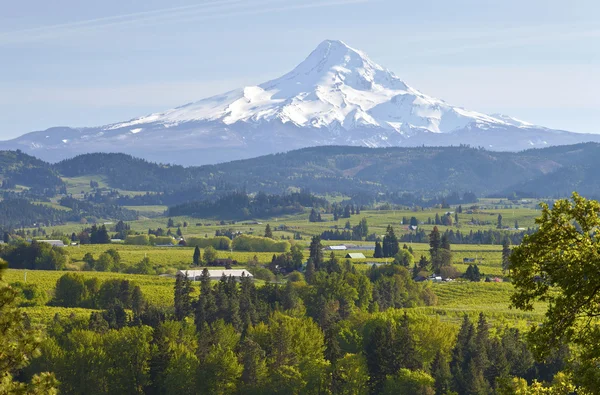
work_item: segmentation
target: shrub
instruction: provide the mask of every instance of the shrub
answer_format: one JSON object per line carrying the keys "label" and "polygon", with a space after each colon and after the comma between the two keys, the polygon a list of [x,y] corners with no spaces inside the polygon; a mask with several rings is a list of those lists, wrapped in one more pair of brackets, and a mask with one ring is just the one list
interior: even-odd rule
{"label": "shrub", "polygon": [[234,250],[238,251],[261,252],[288,252],[291,247],[290,243],[287,241],[276,241],[272,239],[263,237],[244,235],[240,235],[233,240],[232,246]]}
{"label": "shrub", "polygon": [[150,243],[149,236],[145,234],[143,235],[128,235],[125,239],[124,244],[133,245],[149,245]]}
{"label": "shrub", "polygon": [[37,286],[36,284],[31,284],[20,282],[16,282],[10,285],[18,292],[19,307],[23,307],[40,306],[44,305],[48,300],[48,294]]}
{"label": "shrub", "polygon": [[192,247],[206,248],[210,246],[217,250],[229,250],[231,246],[231,241],[228,237],[222,236],[217,236],[212,238],[190,237],[186,239],[187,246]]}

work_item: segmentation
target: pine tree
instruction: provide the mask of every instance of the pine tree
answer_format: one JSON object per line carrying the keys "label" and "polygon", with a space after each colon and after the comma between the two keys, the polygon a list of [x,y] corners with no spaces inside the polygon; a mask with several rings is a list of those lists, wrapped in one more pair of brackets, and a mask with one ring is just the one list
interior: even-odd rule
{"label": "pine tree", "polygon": [[306,280],[309,284],[311,284],[314,278],[316,270],[313,258],[309,258],[307,264],[305,276]]}
{"label": "pine tree", "polygon": [[502,215],[500,214],[498,214],[497,223],[497,227],[498,229],[502,229],[503,228],[502,221]]}
{"label": "pine tree", "polygon": [[201,252],[199,247],[197,245],[194,250],[193,259],[193,263],[195,266],[199,266],[201,262]]}
{"label": "pine tree", "polygon": [[350,218],[351,214],[350,206],[348,205],[346,205],[344,209],[343,219],[344,218]]}
{"label": "pine tree", "polygon": [[177,230],[176,234],[178,234],[176,235],[180,237],[182,236],[182,232],[180,227],[178,227]]}
{"label": "pine tree", "polygon": [[396,255],[399,251],[399,244],[397,236],[395,234],[393,227],[389,224],[386,230],[386,234],[383,239],[382,247],[383,257],[392,257]]}
{"label": "pine tree", "polygon": [[380,258],[384,257],[383,254],[381,243],[378,241],[375,242],[374,258]]}
{"label": "pine tree", "polygon": [[316,210],[313,208],[312,207],[309,217],[309,222],[318,222],[318,218]]}
{"label": "pine tree", "polygon": [[265,228],[264,238],[273,238],[273,234],[271,228],[269,224],[267,224]]}
{"label": "pine tree", "polygon": [[174,227],[174,222],[172,218],[168,218],[168,220],[167,227],[169,228]]}
{"label": "pine tree", "polygon": [[323,252],[322,247],[321,240],[319,236],[313,236],[311,242],[309,249],[310,253],[309,257],[311,258],[314,265],[315,270],[321,270],[323,263]]}
{"label": "pine tree", "polygon": [[502,244],[502,268],[503,272],[507,271],[509,267],[510,263],[509,259],[511,254],[510,242],[508,238],[509,237],[505,238]]}
{"label": "pine tree", "polygon": [[458,212],[455,212],[455,217],[454,215],[455,220],[455,224],[458,225],[459,221]]}
{"label": "pine tree", "polygon": [[186,274],[185,276],[180,274],[176,276],[176,281],[174,289],[174,298],[175,318],[180,321],[192,313],[192,309],[191,295],[192,289],[191,281]]}
{"label": "pine tree", "polygon": [[438,351],[432,363],[431,368],[431,374],[435,381],[435,393],[438,395],[442,395],[448,393],[451,387],[451,381],[452,377],[450,371],[449,365],[441,352],[442,351]]}
{"label": "pine tree", "polygon": [[473,341],[475,330],[466,313],[458,333],[456,342],[452,352],[452,358],[450,364],[450,370],[452,378],[452,389],[460,394],[468,393],[467,391],[469,376],[469,365],[472,359]]}
{"label": "pine tree", "polygon": [[402,368],[413,370],[421,369],[423,364],[419,357],[416,344],[410,329],[408,316],[405,310],[403,317],[401,318],[399,327],[395,335],[394,344],[394,350],[396,354],[395,361],[394,371],[397,371]]}

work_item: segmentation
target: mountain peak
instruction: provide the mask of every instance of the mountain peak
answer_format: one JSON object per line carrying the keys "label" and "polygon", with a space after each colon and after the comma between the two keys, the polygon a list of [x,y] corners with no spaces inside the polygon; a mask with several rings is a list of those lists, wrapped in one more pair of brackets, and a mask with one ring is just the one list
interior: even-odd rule
{"label": "mountain peak", "polygon": [[227,152],[237,152],[226,157],[231,159],[301,147],[323,145],[360,145],[374,147],[405,145],[446,145],[467,144],[484,146],[496,150],[511,150],[600,139],[542,128],[504,115],[488,115],[453,106],[410,87],[393,73],[373,61],[364,53],[339,40],[321,41],[300,64],[283,76],[255,86],[248,86],[159,113],[96,128],[60,129],[32,133],[10,142],[10,148],[24,148],[57,156],[68,152],[77,153],[101,150],[145,154],[146,150],[158,153],[202,149],[214,158]]}

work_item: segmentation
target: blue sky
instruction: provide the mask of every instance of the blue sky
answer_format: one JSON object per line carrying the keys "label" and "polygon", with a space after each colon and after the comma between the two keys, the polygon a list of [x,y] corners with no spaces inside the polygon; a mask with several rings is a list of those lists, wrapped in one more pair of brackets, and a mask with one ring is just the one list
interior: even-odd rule
{"label": "blue sky", "polygon": [[75,0],[25,0],[17,1],[1,0],[0,8],[0,139],[12,138],[25,133],[54,126],[96,126],[124,120],[169,108],[245,85],[256,84],[283,74],[300,62],[324,39],[339,39],[365,52],[376,62],[393,71],[412,87],[456,105],[487,113],[502,112],[540,125],[580,132],[600,133],[600,3],[596,1],[430,0],[413,1],[390,0],[143,0],[105,0],[98,2]]}

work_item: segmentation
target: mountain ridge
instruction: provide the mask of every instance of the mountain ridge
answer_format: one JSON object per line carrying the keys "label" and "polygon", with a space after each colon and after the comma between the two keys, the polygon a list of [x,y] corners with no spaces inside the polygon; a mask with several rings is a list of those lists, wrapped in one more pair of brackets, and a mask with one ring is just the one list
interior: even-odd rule
{"label": "mountain ridge", "polygon": [[600,142],[600,135],[580,134],[538,126],[501,114],[489,115],[454,106],[412,88],[392,72],[373,61],[364,53],[336,40],[325,40],[300,64],[284,75],[258,85],[244,87],[168,110],[122,122],[91,128],[52,128],[45,131],[30,133],[10,141],[0,142],[0,149],[21,149],[50,161],[56,161],[76,154],[96,151],[125,153],[151,160],[195,165],[224,162],[311,146],[334,145],[350,145],[374,147],[407,146],[442,146],[468,144],[498,151],[516,151],[528,148],[593,141]]}

